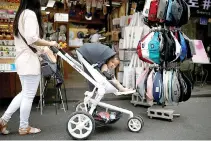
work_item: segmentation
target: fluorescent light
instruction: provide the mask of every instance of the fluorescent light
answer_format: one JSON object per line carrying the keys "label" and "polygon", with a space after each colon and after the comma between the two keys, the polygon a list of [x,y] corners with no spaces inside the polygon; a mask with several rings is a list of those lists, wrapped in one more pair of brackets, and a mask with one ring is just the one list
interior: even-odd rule
{"label": "fluorescent light", "polygon": [[46,11],[44,10],[48,7],[41,7],[41,10],[44,11]]}
{"label": "fluorescent light", "polygon": [[49,0],[47,6],[48,7],[53,7],[55,3],[55,1],[53,0]]}
{"label": "fluorescent light", "polygon": [[51,13],[50,12],[46,12],[47,15]]}
{"label": "fluorescent light", "polygon": [[119,6],[121,6],[121,3],[117,2],[112,2],[112,5]]}

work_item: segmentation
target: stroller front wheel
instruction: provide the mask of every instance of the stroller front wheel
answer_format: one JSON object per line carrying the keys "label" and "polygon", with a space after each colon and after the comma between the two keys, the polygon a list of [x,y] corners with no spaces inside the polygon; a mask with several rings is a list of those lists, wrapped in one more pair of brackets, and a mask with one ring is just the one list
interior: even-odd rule
{"label": "stroller front wheel", "polygon": [[79,101],[76,105],[75,107],[75,111],[82,111],[86,112],[86,110],[85,105],[83,101]]}
{"label": "stroller front wheel", "polygon": [[81,140],[86,139],[94,132],[95,128],[95,122],[93,118],[89,113],[81,111],[77,111],[79,112],[75,112],[71,114],[69,120],[67,122],[67,131],[72,138],[75,139]]}
{"label": "stroller front wheel", "polygon": [[138,117],[133,117],[129,119],[127,125],[128,125],[128,129],[132,132],[139,132],[142,128],[144,123],[142,118],[141,118],[137,116]]}

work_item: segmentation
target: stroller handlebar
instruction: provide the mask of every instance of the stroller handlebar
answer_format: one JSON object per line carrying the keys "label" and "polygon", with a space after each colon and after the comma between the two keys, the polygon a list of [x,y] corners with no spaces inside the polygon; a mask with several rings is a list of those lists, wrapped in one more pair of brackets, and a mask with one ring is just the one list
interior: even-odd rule
{"label": "stroller handlebar", "polygon": [[50,45],[50,49],[54,52],[52,53],[58,53],[59,52],[58,48],[51,46]]}
{"label": "stroller handlebar", "polygon": [[52,53],[56,53],[60,52],[64,55],[67,53],[61,49],[55,48],[57,47],[50,46],[50,49],[54,52]]}

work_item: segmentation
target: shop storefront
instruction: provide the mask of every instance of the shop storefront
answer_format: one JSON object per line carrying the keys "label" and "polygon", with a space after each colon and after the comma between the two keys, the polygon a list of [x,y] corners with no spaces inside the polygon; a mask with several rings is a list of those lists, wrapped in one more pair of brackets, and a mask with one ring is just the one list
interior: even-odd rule
{"label": "shop storefront", "polygon": [[[72,138],[77,139],[85,139],[89,137],[96,127],[114,123],[120,119],[123,114],[129,115],[127,125],[129,130],[133,132],[138,132],[142,130],[144,122],[141,116],[135,116],[132,111],[115,106],[115,101],[112,105],[101,101],[108,95],[112,95],[111,99],[118,96],[130,98],[131,104],[145,106],[149,107],[145,114],[150,118],[160,118],[172,121],[175,116],[179,117],[172,108],[188,101],[192,96],[196,85],[195,81],[199,80],[201,85],[211,80],[210,69],[211,43],[210,27],[211,21],[211,4],[210,0],[176,0],[167,2],[159,0],[81,0],[41,0],[44,35],[44,39],[58,42],[60,49],[53,47],[49,47],[56,57],[55,62],[51,62],[52,68],[49,64],[50,60],[49,54],[44,54],[48,60],[41,61],[41,65],[44,61],[48,62],[43,67],[48,66],[51,75],[45,76],[43,69],[39,88],[36,98],[38,99],[36,108],[43,114],[46,102],[49,97],[51,101],[50,106],[52,106],[52,98],[56,113],[58,109],[66,111],[68,108],[68,100],[79,101],[75,106],[74,112],[71,111],[67,124],[67,131]],[[21,88],[19,79],[16,70],[15,62],[16,52],[14,43],[13,28],[14,19],[20,0],[2,0],[0,7],[0,101],[6,99],[10,100],[20,92]]]}
{"label": "shop storefront", "polygon": [[[55,1],[41,0],[42,10],[43,27],[45,32],[44,38],[48,40],[53,40],[58,42],[63,49],[71,55],[75,56],[75,50],[84,44],[84,42],[90,42],[90,36],[95,34],[98,35],[102,35],[102,40],[106,45],[112,46],[113,41],[110,41],[113,27],[112,23],[112,19],[126,14],[125,9],[126,4],[121,1],[116,0],[112,2],[103,3],[103,0],[96,3],[92,3],[88,1],[63,1],[57,0]],[[20,82],[16,70],[14,62],[15,60],[15,51],[13,31],[13,23],[15,15],[19,5],[20,0],[2,0],[0,7],[0,79],[6,81],[0,81],[1,88],[0,91],[0,99],[8,98],[12,98],[21,91]],[[71,81],[69,76],[75,71],[71,66],[64,61],[61,61],[62,72],[66,81]],[[115,30],[119,30],[116,27]],[[120,33],[118,31],[114,33]],[[39,95],[39,90],[37,95]]]}
{"label": "shop storefront", "polygon": [[[209,47],[211,43],[211,21],[211,2],[206,0],[186,0],[190,8],[191,13],[191,17],[189,23],[183,27],[183,31],[192,39],[195,39],[202,40],[204,47],[209,58],[211,57],[211,53],[210,52]],[[205,71],[203,75],[204,76],[207,76],[207,81],[211,81],[211,75],[207,72],[210,72],[211,71],[210,66],[210,64],[203,64],[203,69],[204,67]],[[199,77],[203,76],[202,75],[203,74],[198,74],[201,76],[197,76]]]}
{"label": "shop storefront", "polygon": [[[122,83],[122,74],[124,70],[123,67],[128,64],[131,59],[132,55],[126,51],[127,56],[121,56],[126,53],[120,50],[123,37],[124,37],[124,27],[128,26],[132,15],[137,11],[142,11],[144,6],[144,1],[129,1],[129,3],[119,0],[103,2],[99,1],[96,3],[81,1],[54,1],[48,2],[47,0],[42,2],[43,25],[45,32],[44,38],[50,40],[56,40],[64,49],[67,52],[73,56],[75,56],[75,50],[87,42],[91,42],[91,37],[98,37],[101,43],[105,44],[113,48],[119,55],[121,62],[119,67],[116,72],[116,76]],[[0,98],[13,98],[20,90],[20,84],[18,76],[15,71],[15,67],[14,63],[15,55],[14,40],[12,28],[14,17],[20,1],[11,1],[5,0],[0,7],[0,73],[0,79],[9,81],[1,81]],[[210,1],[202,0],[203,1],[195,0],[186,0],[191,10],[191,17],[187,24],[182,27],[182,31],[191,39],[195,39],[202,40],[205,50],[211,44],[210,27],[211,22]],[[70,75],[74,74],[75,70],[68,64],[64,61],[61,61],[62,67],[62,72],[63,72],[65,81],[70,81]],[[210,70],[209,65],[205,65],[205,69]],[[132,51],[135,51],[136,45],[134,44]],[[207,80],[211,81],[211,77],[209,74]],[[72,85],[73,81],[69,83]],[[125,16],[129,14],[131,16]]]}

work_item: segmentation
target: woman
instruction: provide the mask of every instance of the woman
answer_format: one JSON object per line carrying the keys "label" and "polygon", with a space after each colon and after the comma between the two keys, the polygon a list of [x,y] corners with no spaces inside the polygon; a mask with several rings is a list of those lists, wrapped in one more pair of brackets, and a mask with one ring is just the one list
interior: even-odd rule
{"label": "woman", "polygon": [[[22,135],[39,133],[41,130],[37,128],[31,127],[29,125],[29,118],[33,100],[36,94],[40,80],[40,73],[41,75],[40,67],[40,63],[38,57],[28,46],[29,44],[38,50],[42,47],[38,46],[53,46],[58,47],[57,42],[53,41],[48,41],[41,39],[44,33],[43,32],[41,14],[41,7],[40,0],[21,0],[20,5],[15,18],[14,23],[15,46],[16,48],[16,58],[15,62],[18,74],[21,82],[22,90],[12,101],[8,108],[4,114],[0,119],[0,134],[9,134],[9,131],[7,131],[6,126],[14,112],[16,112],[20,107],[20,117],[19,134]],[[20,36],[21,34],[27,42],[27,45]]]}

